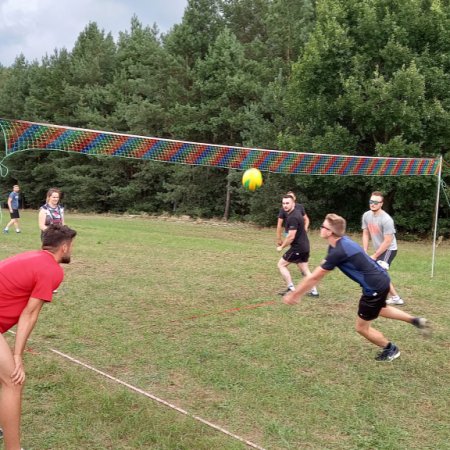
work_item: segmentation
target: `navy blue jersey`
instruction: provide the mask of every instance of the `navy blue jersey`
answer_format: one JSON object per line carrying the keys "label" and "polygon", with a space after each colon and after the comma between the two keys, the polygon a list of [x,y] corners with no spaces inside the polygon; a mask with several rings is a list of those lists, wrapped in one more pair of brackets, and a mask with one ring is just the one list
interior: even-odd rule
{"label": "navy blue jersey", "polygon": [[348,237],[345,236],[338,240],[335,247],[329,246],[327,255],[321,267],[326,270],[333,270],[336,266],[347,276],[362,286],[363,294],[371,296],[376,294],[389,288],[390,282],[390,278],[386,271],[382,268],[363,251],[362,247]]}

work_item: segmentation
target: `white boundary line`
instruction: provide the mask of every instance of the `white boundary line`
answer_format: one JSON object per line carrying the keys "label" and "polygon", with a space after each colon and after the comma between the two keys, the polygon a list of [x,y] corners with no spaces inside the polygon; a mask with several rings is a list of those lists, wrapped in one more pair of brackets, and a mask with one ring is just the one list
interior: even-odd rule
{"label": "white boundary line", "polygon": [[248,446],[260,450],[266,450],[262,447],[261,447],[256,444],[228,431],[225,429],[198,416],[191,414],[185,410],[174,405],[164,400],[159,398],[154,395],[132,385],[80,361],[55,349],[49,349],[54,353],[72,362],[90,370],[128,388],[129,389],[147,397],[168,407],[175,410],[204,424],[233,438],[244,443]]}

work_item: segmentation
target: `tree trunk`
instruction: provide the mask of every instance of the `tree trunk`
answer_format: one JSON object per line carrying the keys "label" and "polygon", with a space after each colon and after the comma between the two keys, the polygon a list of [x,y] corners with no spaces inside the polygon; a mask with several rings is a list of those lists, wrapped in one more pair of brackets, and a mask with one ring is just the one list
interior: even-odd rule
{"label": "tree trunk", "polygon": [[227,180],[226,195],[226,199],[224,212],[223,219],[224,221],[228,221],[229,217],[230,208],[231,194],[231,183],[230,170],[228,170]]}

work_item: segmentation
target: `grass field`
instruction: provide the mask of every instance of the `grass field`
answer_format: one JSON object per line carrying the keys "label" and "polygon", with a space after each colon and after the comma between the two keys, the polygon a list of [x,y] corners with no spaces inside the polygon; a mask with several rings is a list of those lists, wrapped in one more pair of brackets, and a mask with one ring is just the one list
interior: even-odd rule
{"label": "grass field", "polygon": [[[375,324],[400,347],[403,355],[392,363],[375,363],[376,348],[353,331],[360,288],[336,270],[321,283],[319,299],[306,298],[294,308],[283,305],[275,294],[284,285],[276,267],[279,256],[274,245],[275,229],[260,229],[246,225],[144,218],[68,214],[68,224],[78,231],[72,263],[66,267],[66,277],[53,303],[44,307],[25,356],[28,380],[25,392],[23,420],[23,445],[26,450],[163,449],[246,449],[247,445],[192,418],[199,416],[265,449],[450,449],[450,390],[449,297],[450,245],[446,240],[438,247],[435,278],[430,279],[431,242],[399,242],[399,252],[390,275],[406,303],[404,310],[430,319],[435,327],[432,339],[423,339],[413,326],[380,318]],[[36,211],[24,211],[21,234],[0,235],[0,258],[40,246]],[[56,354],[52,348],[188,411],[187,416]],[[313,230],[311,267],[318,265],[325,253],[326,245]]]}

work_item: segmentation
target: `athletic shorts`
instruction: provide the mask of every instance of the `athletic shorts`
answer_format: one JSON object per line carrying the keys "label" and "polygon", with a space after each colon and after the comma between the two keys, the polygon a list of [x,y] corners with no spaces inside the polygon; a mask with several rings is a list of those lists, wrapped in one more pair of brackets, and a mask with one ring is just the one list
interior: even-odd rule
{"label": "athletic shorts", "polygon": [[369,296],[363,294],[360,299],[359,303],[358,314],[359,317],[364,320],[369,321],[376,319],[379,315],[380,310],[384,307],[386,307],[386,299],[389,293],[390,287],[387,288],[387,289],[375,295]]}
{"label": "athletic shorts", "polygon": [[308,262],[310,254],[310,252],[301,252],[297,249],[291,247],[283,256],[283,259],[290,263],[295,263],[295,264]]}
{"label": "athletic shorts", "polygon": [[14,209],[12,210],[14,211],[10,212],[10,218],[13,219],[18,219],[20,218],[19,211],[18,209]]}
{"label": "athletic shorts", "polygon": [[387,250],[377,258],[377,261],[382,261],[388,264],[389,265],[388,268],[388,270],[392,262],[396,256],[397,252],[397,250]]}

